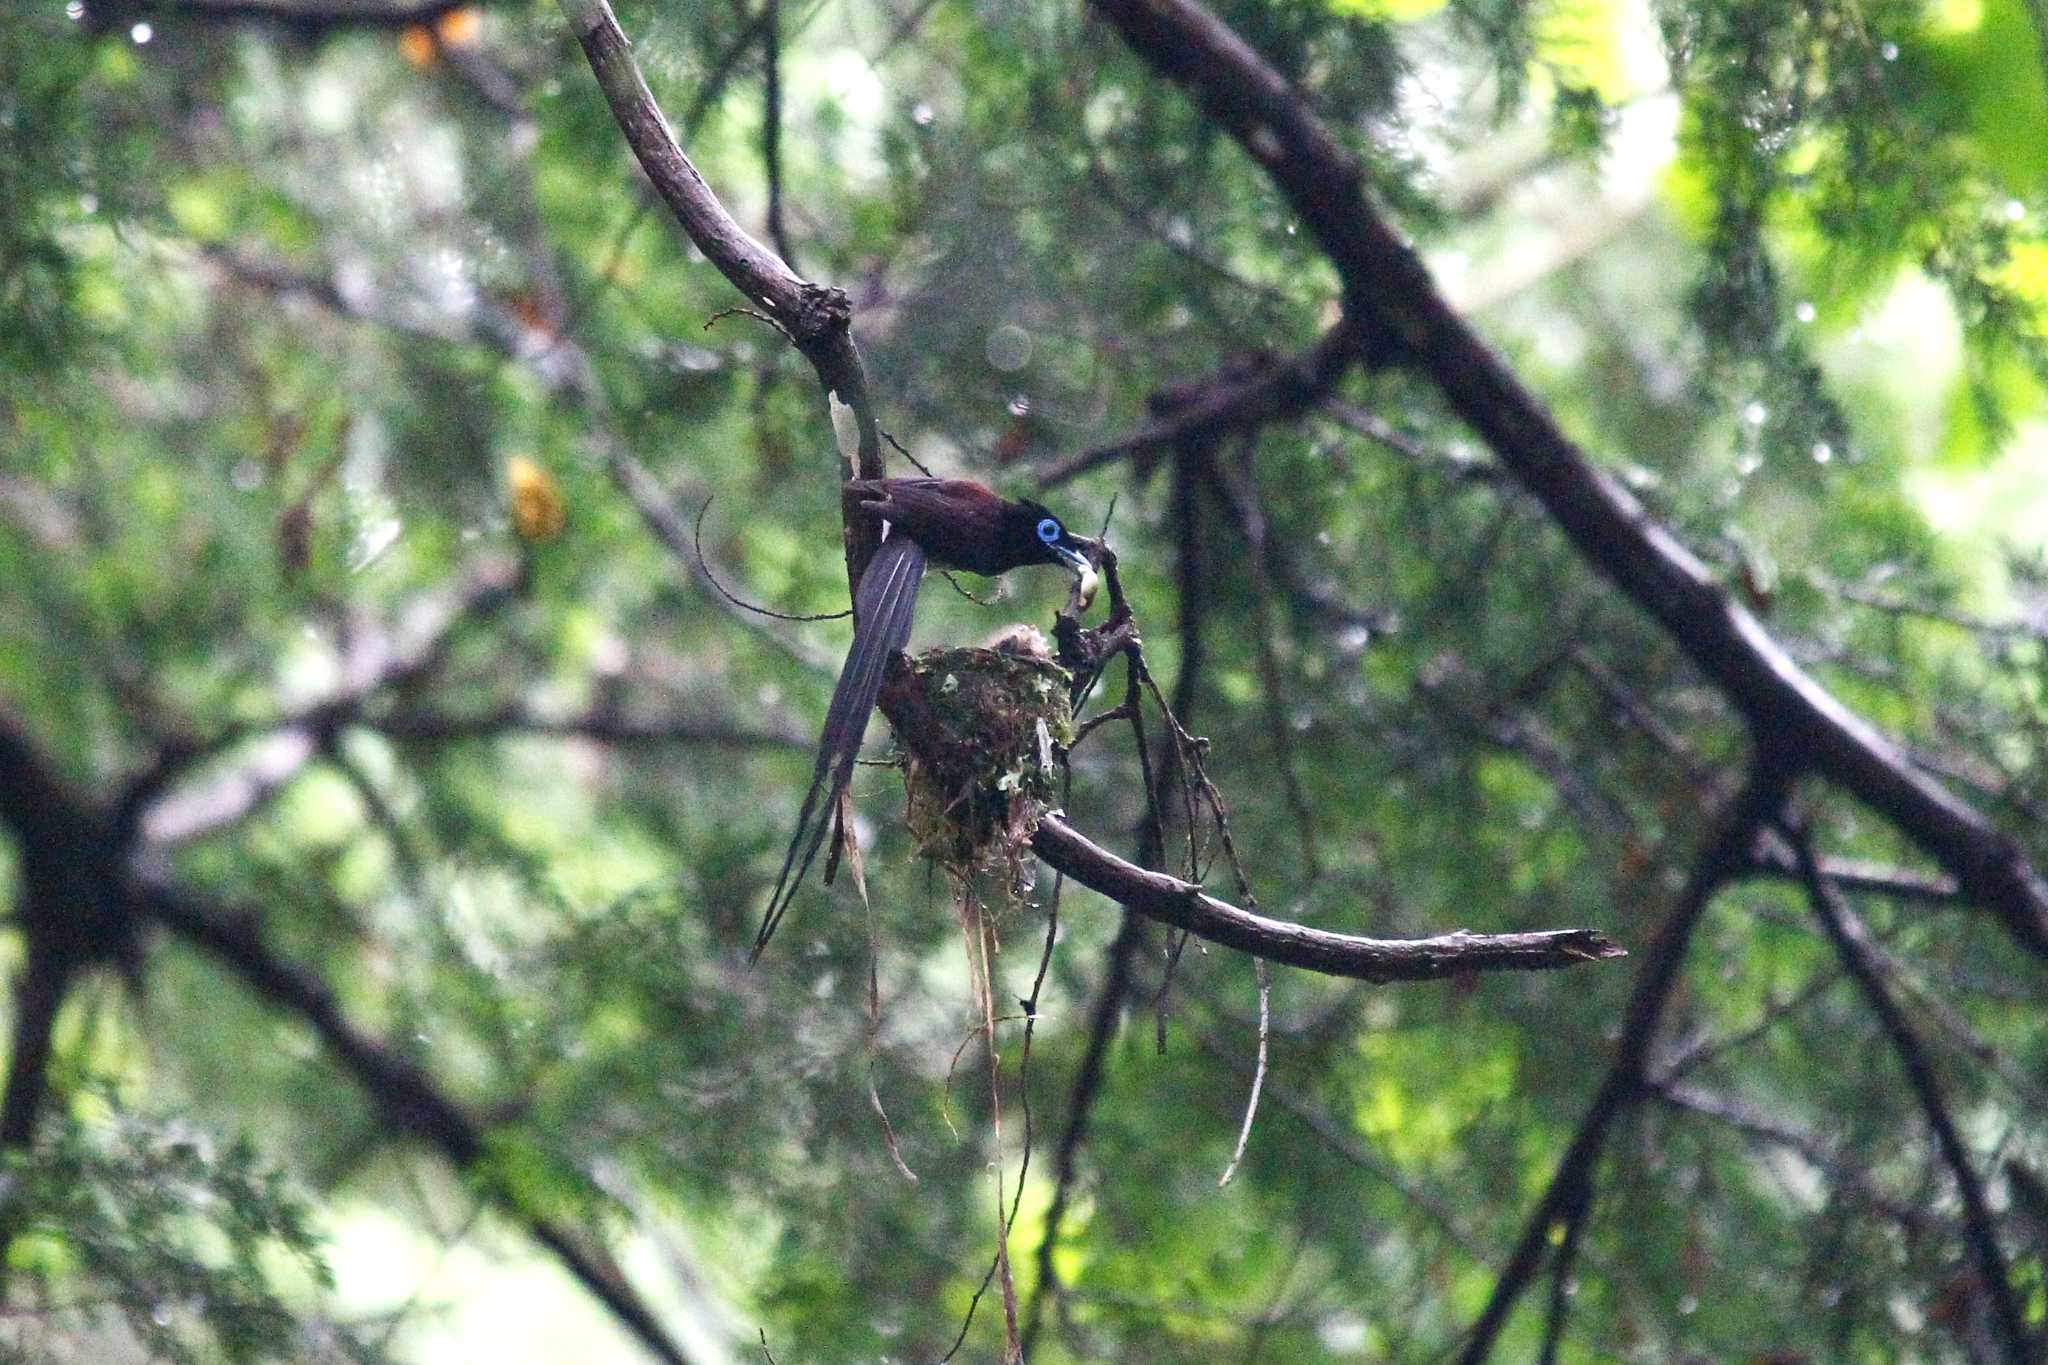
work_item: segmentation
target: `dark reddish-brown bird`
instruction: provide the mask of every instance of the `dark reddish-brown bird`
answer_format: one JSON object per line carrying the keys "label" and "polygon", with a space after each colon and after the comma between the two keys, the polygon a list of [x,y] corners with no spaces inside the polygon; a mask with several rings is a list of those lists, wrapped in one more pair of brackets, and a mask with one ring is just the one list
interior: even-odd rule
{"label": "dark reddish-brown bird", "polygon": [[1033,564],[1061,565],[1084,577],[1092,572],[1088,540],[1070,534],[1060,519],[1037,502],[1007,500],[979,483],[965,480],[911,478],[851,482],[863,510],[884,524],[884,540],[860,580],[854,600],[855,637],[830,703],[810,785],[774,891],[750,955],[750,963],[764,951],[832,826],[832,813],[848,785],[868,719],[876,703],[889,659],[908,642],[916,598],[928,562],[991,576]]}

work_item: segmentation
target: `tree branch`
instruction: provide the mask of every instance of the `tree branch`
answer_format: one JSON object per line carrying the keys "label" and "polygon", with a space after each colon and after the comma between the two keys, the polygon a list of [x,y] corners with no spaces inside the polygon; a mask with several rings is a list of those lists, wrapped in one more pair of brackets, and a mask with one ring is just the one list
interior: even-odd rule
{"label": "tree branch", "polygon": [[[514,1192],[491,1179],[485,1130],[411,1059],[348,1022],[332,989],[318,974],[273,953],[252,913],[224,913],[172,882],[167,873],[134,856],[136,830],[70,788],[23,728],[0,706],[0,818],[17,842],[23,873],[23,916],[36,983],[22,998],[49,1002],[23,1006],[32,1029],[18,1039],[1,1116],[8,1139],[29,1140],[48,1056],[47,1029],[38,1021],[61,1004],[61,986],[82,967],[127,956],[140,928],[154,921],[219,958],[258,995],[310,1024],[393,1130],[421,1139],[455,1165],[483,1178],[494,1199],[543,1244],[658,1358],[672,1365],[687,1365],[688,1358],[602,1250],[589,1246],[571,1230],[527,1208]],[[0,1206],[0,1261],[11,1229]]]}
{"label": "tree branch", "polygon": [[1301,415],[1328,394],[1360,358],[1357,330],[1347,318],[1329,329],[1309,349],[1292,358],[1260,365],[1247,374],[1236,364],[1208,379],[1159,396],[1154,405],[1168,410],[1140,429],[1110,443],[1086,450],[1048,468],[1040,477],[1041,487],[1053,488],[1098,467],[1122,459],[1156,452],[1193,440],[1209,440]]}
{"label": "tree branch", "polygon": [[1757,1142],[1791,1151],[1817,1170],[1825,1172],[1834,1183],[1895,1222],[1907,1233],[1917,1232],[1925,1221],[1923,1210],[1886,1198],[1860,1164],[1846,1160],[1818,1136],[1795,1129],[1735,1098],[1678,1081],[1658,1078],[1645,1081],[1648,1097],[1674,1110],[1716,1123]]}
{"label": "tree branch", "polygon": [[1707,836],[1686,885],[1646,953],[1621,1022],[1616,1053],[1546,1191],[1532,1213],[1460,1355],[1461,1365],[1475,1365],[1487,1359],[1517,1300],[1539,1270],[1554,1227],[1574,1221],[1591,1197],[1593,1171],[1616,1119],[1641,1100],[1651,1046],[1679,975],[1694,930],[1712,898],[1737,872],[1760,827],[1772,820],[1787,798],[1793,774],[1768,767],[1758,772],[1727,806]]}
{"label": "tree branch", "polygon": [[[812,365],[822,383],[840,447],[842,480],[880,478],[885,472],[881,440],[858,349],[851,334],[851,302],[843,290],[806,281],[735,221],[686,155],[649,90],[607,0],[559,0],[618,124],[652,184],[692,241],[735,287],[768,314]],[[848,504],[844,531],[850,584],[857,584],[877,542],[871,519],[855,515]]]}
{"label": "tree branch", "polygon": [[[1820,865],[1829,882],[1858,894],[1874,894],[1900,901],[1931,906],[1956,906],[1960,893],[1954,879],[1857,860],[1823,858]],[[1763,831],[1742,874],[1746,877],[1800,880],[1797,859],[1776,831]]]}
{"label": "tree branch", "polygon": [[[4,1097],[0,1099],[0,1151],[23,1152],[30,1150],[46,1093],[55,1022],[75,972],[75,965],[31,943],[15,984],[14,1013]],[[12,1239],[0,1232],[0,1249]],[[0,1196],[0,1208],[8,1201]]]}
{"label": "tree branch", "polygon": [[389,629],[367,628],[353,639],[342,663],[343,680],[331,695],[276,723],[240,760],[202,782],[166,791],[191,766],[249,736],[249,727],[235,727],[208,742],[171,750],[131,783],[122,803],[125,812],[137,819],[146,842],[162,848],[185,843],[236,823],[269,799],[308,763],[337,729],[357,719],[372,697],[407,693],[438,672],[460,627],[496,613],[516,596],[524,583],[525,567],[512,556],[486,554],[471,564],[453,588],[427,593],[412,601]]}
{"label": "tree branch", "polygon": [[1599,931],[1580,929],[1501,934],[1477,934],[1461,930],[1427,939],[1391,940],[1336,933],[1254,914],[1209,895],[1193,883],[1132,864],[1099,847],[1054,815],[1043,820],[1031,843],[1038,856],[1056,870],[1133,911],[1211,941],[1272,961],[1326,974],[1375,982],[1437,980],[1476,972],[1554,969],[1625,956],[1625,950]]}
{"label": "tree branch", "polygon": [[1398,627],[1398,615],[1390,609],[1361,606],[1346,600],[1329,586],[1310,577],[1283,538],[1266,535],[1264,511],[1249,480],[1215,476],[1208,485],[1233,522],[1267,576],[1301,610],[1328,623],[1374,634],[1389,634]]}
{"label": "tree branch", "polygon": [[421,1140],[458,1168],[481,1178],[493,1199],[556,1257],[655,1357],[672,1365],[688,1365],[689,1359],[609,1256],[566,1226],[532,1210],[488,1172],[486,1128],[446,1094],[416,1062],[350,1024],[328,984],[315,973],[277,955],[264,940],[251,913],[224,914],[163,879],[146,877],[135,880],[140,911],[219,959],[256,994],[308,1023],[393,1129]]}
{"label": "tree branch", "polygon": [[1965,1235],[2008,1365],[2033,1365],[2039,1354],[2013,1289],[1984,1187],[1943,1095],[1931,1058],[1891,993],[1878,964],[1881,952],[1868,930],[1821,868],[1806,830],[1790,826],[1786,830],[1814,913],[1834,944],[1845,971],[1862,991],[1890,1042],[1955,1181],[1963,1210]]}
{"label": "tree branch", "polygon": [[1954,874],[1971,897],[1997,914],[2016,941],[2038,956],[2048,957],[2048,886],[2015,842],[1909,762],[1899,748],[1810,677],[1691,552],[1563,432],[1552,413],[1448,305],[1415,250],[1387,222],[1367,194],[1364,168],[1288,82],[1234,31],[1193,0],[1090,0],[1091,4],[1156,71],[1182,84],[1270,175],[1341,275],[1347,318],[1362,324],[1357,336],[1431,379],[1452,411],[1482,437],[1517,480],[1540,501],[1579,553],[1660,624],[1746,719],[1758,748],[1784,767],[1812,767],[1882,814]]}
{"label": "tree branch", "polygon": [[[4,1096],[0,1096],[0,1149],[29,1151],[47,1094],[55,1021],[81,970],[99,962],[133,960],[134,935],[107,870],[128,842],[116,823],[88,805],[40,751],[27,727],[0,703],[0,823],[14,842],[20,876],[14,916],[26,945],[14,984],[14,1018]],[[14,1231],[4,1191],[0,1191],[0,1265]]]}
{"label": "tree branch", "polygon": [[762,17],[763,103],[762,154],[767,185],[766,219],[771,241],[785,262],[794,270],[797,262],[785,221],[782,167],[783,101],[781,78],[781,43],[780,0],[764,0]]}

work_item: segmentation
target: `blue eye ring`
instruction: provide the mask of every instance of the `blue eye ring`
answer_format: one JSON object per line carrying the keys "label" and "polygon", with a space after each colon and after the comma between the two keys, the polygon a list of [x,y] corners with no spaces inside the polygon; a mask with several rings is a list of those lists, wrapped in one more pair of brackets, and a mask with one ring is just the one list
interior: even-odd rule
{"label": "blue eye ring", "polygon": [[1057,519],[1049,516],[1037,522],[1036,533],[1041,542],[1050,545],[1058,544],[1063,535],[1063,529]]}

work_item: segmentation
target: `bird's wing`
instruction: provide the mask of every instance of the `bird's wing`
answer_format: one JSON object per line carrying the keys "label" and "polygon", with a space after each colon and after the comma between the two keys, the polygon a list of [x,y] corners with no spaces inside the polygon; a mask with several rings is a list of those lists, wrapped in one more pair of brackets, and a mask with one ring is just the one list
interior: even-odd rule
{"label": "bird's wing", "polygon": [[893,478],[854,483],[864,505],[896,526],[922,540],[924,528],[947,522],[959,516],[963,507],[972,508],[995,497],[987,488],[968,480],[929,478]]}
{"label": "bird's wing", "polygon": [[855,639],[836,685],[817,752],[812,779],[774,891],[748,961],[757,961],[782,919],[831,828],[832,813],[849,784],[866,725],[877,700],[889,659],[908,642],[917,594],[927,564],[922,549],[905,535],[891,535],[881,546],[862,577],[855,599]]}

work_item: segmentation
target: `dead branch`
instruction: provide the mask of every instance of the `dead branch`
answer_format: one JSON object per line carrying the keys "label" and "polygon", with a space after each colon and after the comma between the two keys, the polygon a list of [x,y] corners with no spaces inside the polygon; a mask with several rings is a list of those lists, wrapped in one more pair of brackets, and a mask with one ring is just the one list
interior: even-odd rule
{"label": "dead branch", "polygon": [[1198,885],[1132,864],[1101,848],[1056,816],[1043,820],[1031,844],[1050,867],[1133,911],[1215,943],[1273,961],[1331,975],[1375,982],[1438,980],[1477,972],[1556,969],[1625,956],[1625,950],[1597,930],[1578,929],[1481,935],[1465,931],[1412,940],[1379,939],[1338,933],[1257,915],[1207,894]]}

